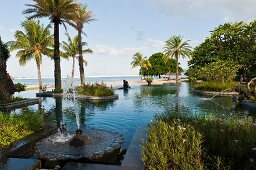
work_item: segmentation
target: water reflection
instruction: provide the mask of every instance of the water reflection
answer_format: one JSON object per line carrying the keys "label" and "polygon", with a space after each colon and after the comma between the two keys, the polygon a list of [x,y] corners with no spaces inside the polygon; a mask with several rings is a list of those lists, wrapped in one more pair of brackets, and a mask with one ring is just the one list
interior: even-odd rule
{"label": "water reflection", "polygon": [[[81,100],[76,100],[75,104],[71,101],[62,100],[61,98],[47,98],[42,101],[42,108],[45,109],[47,122],[51,122],[60,127],[60,122],[63,122],[67,124],[69,130],[76,129],[75,113],[79,113],[80,121],[81,126],[91,127],[96,128],[119,132],[124,135],[126,141],[125,146],[128,146],[131,139],[135,131],[138,126],[145,126],[153,119],[155,115],[159,115],[163,113],[167,113],[173,111],[185,111],[189,114],[222,114],[226,113],[239,114],[255,114],[255,110],[253,111],[247,110],[235,105],[232,101],[232,97],[217,97],[211,100],[208,97],[196,95],[190,92],[190,84],[181,82],[177,88],[176,84],[168,84],[157,86],[135,86],[128,91],[120,90],[116,90],[116,92],[119,96],[119,100],[96,102],[92,102]],[[35,95],[35,93],[29,92],[24,93],[24,97],[32,97],[25,95],[30,94]],[[34,110],[38,109],[37,104]]]}

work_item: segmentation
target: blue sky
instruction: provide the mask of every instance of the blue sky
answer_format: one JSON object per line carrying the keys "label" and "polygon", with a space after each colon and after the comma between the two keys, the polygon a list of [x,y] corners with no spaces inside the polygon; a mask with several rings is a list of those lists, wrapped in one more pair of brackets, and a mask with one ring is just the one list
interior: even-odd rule
{"label": "blue sky", "polygon": [[[210,34],[209,31],[221,24],[226,22],[243,21],[249,22],[255,19],[256,15],[254,8],[256,5],[256,0],[87,0],[79,1],[88,4],[88,9],[92,11],[94,15],[95,21],[85,26],[84,31],[87,35],[82,38],[88,43],[88,47],[92,49],[95,53],[83,56],[88,62],[88,66],[85,68],[86,76],[134,75],[138,75],[138,68],[132,69],[130,65],[134,53],[139,52],[143,53],[146,57],[156,52],[161,52],[165,41],[173,35],[182,35],[184,39],[189,40],[192,47],[202,42]],[[32,0],[10,0],[1,2],[0,13],[0,34],[4,42],[13,40],[15,31],[20,28],[20,23],[27,17],[21,13],[26,8],[25,4],[32,3]],[[8,61],[8,72],[15,77],[36,77],[37,75],[35,62],[33,60],[29,62],[24,66],[20,66],[14,52],[13,51],[11,57]],[[54,66],[54,62],[46,57],[44,57],[42,67],[42,77],[53,77]],[[62,76],[65,77],[71,73],[71,61],[62,60]],[[181,59],[180,63],[183,68],[187,69],[187,59]],[[77,32],[72,28],[68,26],[68,33],[73,36]],[[66,40],[65,35],[65,31],[62,27],[61,32],[61,40]],[[46,18],[41,20],[46,26],[50,21]],[[78,65],[76,65],[76,76],[78,76]]]}

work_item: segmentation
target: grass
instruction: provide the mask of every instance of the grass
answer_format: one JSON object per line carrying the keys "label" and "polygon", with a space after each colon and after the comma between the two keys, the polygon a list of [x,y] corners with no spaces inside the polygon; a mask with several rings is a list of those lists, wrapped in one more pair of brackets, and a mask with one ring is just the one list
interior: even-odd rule
{"label": "grass", "polygon": [[96,83],[94,84],[85,84],[77,87],[76,90],[78,93],[79,94],[85,95],[88,96],[95,96],[100,97],[113,96],[114,94],[114,90],[107,87],[106,86],[105,84],[101,83],[102,84]]}
{"label": "grass", "polygon": [[13,142],[26,136],[38,130],[44,126],[43,121],[43,114],[40,112],[34,112],[28,109],[24,109],[20,112],[22,113],[17,114],[14,112],[10,114],[0,112],[0,149],[5,147],[9,145]]}
{"label": "grass", "polygon": [[[255,125],[252,117],[222,116],[211,115],[193,116],[189,116],[185,114],[175,113],[169,113],[156,119],[149,127],[149,134],[145,144],[143,147],[143,160],[145,161],[147,169],[256,169],[256,125]],[[182,133],[180,129],[185,129]],[[185,145],[187,141],[189,145]],[[175,161],[179,164],[174,164]],[[155,136],[159,138],[154,139]],[[181,148],[187,148],[185,149],[179,149]]]}
{"label": "grass", "polygon": [[234,91],[234,87],[235,87],[239,84],[235,82],[224,83],[216,82],[202,82],[200,83],[194,83],[193,82],[192,87],[197,90],[212,91],[220,92],[224,90],[230,91]]}

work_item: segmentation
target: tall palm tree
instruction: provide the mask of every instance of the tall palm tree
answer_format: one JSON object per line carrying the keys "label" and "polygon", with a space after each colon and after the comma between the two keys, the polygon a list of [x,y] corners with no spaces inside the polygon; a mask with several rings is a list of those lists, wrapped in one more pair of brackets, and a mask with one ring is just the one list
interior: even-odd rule
{"label": "tall palm tree", "polygon": [[15,56],[19,58],[19,62],[22,66],[26,64],[29,60],[34,59],[36,63],[38,75],[39,91],[40,92],[42,92],[42,86],[41,71],[42,55],[44,55],[51,56],[53,51],[51,47],[53,46],[53,37],[50,33],[50,25],[49,25],[45,27],[41,25],[39,21],[29,20],[25,20],[27,21],[22,22],[22,27],[24,28],[24,32],[19,30],[18,29],[15,33],[15,39],[17,40],[9,42],[11,51],[18,50],[19,50]]}
{"label": "tall palm tree", "polygon": [[[72,57],[72,74],[71,72],[72,78],[74,78],[75,66],[75,59],[78,58],[79,51],[78,48],[78,36],[76,36],[72,39],[69,35],[70,34],[66,34],[68,39],[68,42],[64,42],[63,40],[62,45],[64,51],[63,52],[63,57],[67,58]],[[85,49],[81,52],[84,53],[90,53],[94,52],[92,50],[88,48],[89,49]],[[82,42],[82,46],[85,46],[87,43],[86,42]],[[86,65],[87,65],[87,61],[82,62]]]}
{"label": "tall palm tree", "polygon": [[83,50],[82,45],[83,47],[82,40],[82,35],[85,22],[86,23],[88,23],[94,20],[92,17],[92,12],[87,10],[87,5],[80,5],[80,9],[76,11],[76,16],[74,20],[73,19],[73,24],[74,28],[78,31],[78,42],[79,58],[79,62],[80,78],[81,84],[84,84],[85,82],[84,63],[83,54]]}
{"label": "tall palm tree", "polygon": [[179,68],[179,60],[178,60],[180,56],[185,57],[190,57],[191,49],[191,47],[188,42],[189,42],[189,40],[183,41],[183,37],[179,36],[172,36],[172,37],[168,39],[165,43],[164,52],[166,56],[173,57],[176,59],[176,86],[178,86],[178,82]]}
{"label": "tall palm tree", "polygon": [[145,69],[149,69],[147,68],[151,67],[151,65],[149,61],[146,57],[142,57],[144,56],[140,53],[136,53],[133,57],[133,61],[131,62],[132,68],[136,67],[140,67],[141,80],[142,80],[143,72],[143,68]]}
{"label": "tall palm tree", "polygon": [[70,23],[70,21],[74,19],[74,11],[78,10],[81,6],[74,0],[33,0],[34,4],[27,4],[25,5],[29,7],[22,13],[27,14],[31,14],[28,19],[36,18],[49,17],[49,18],[54,25],[54,65],[55,65],[54,69],[55,85],[55,89],[60,91],[61,87],[61,72],[60,61],[59,40],[59,28],[60,24]]}

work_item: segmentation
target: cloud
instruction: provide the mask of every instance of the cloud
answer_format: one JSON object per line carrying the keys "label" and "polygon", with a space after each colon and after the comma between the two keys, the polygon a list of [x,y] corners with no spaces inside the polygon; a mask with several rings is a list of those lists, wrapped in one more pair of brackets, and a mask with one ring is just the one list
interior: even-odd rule
{"label": "cloud", "polygon": [[143,50],[143,48],[126,48],[120,49],[106,45],[99,44],[101,45],[96,45],[96,48],[94,49],[94,53],[99,54],[109,55],[114,56],[128,56],[132,55],[137,52]]}
{"label": "cloud", "polygon": [[103,45],[103,44],[96,45],[95,49],[93,50],[95,54],[109,55],[114,56],[131,56],[135,53],[137,52],[141,52],[143,51],[156,49],[161,50],[163,48],[164,44],[164,42],[160,40],[148,39],[143,46],[136,48],[127,47],[127,48],[118,49],[118,48],[107,45]]}
{"label": "cloud", "polygon": [[164,46],[164,42],[160,40],[149,39],[146,44],[146,46],[150,48],[155,48],[153,49],[158,48],[163,48]]}
{"label": "cloud", "polygon": [[223,19],[224,20],[238,19],[242,19],[247,20],[252,17],[256,18],[256,9],[255,11],[256,1],[254,0],[146,0],[146,2],[148,2],[160,13],[172,18],[175,17],[195,17],[200,18],[219,17]]}

